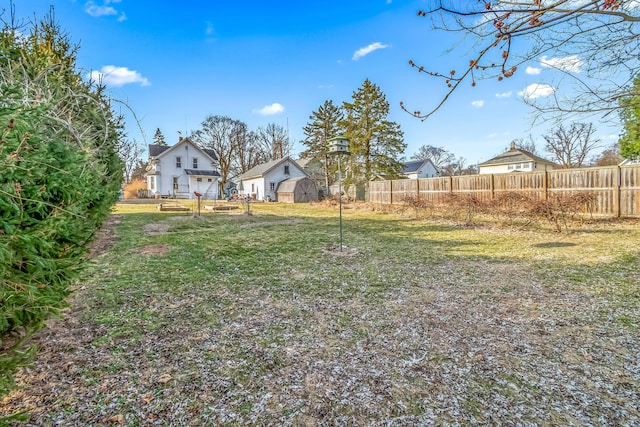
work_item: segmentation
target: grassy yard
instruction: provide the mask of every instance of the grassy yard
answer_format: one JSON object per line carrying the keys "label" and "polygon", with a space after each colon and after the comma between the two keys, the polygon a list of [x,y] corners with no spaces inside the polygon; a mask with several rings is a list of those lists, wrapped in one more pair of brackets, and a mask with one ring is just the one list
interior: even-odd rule
{"label": "grassy yard", "polygon": [[153,205],[118,205],[114,218],[113,247],[92,259],[63,319],[53,321],[37,340],[41,352],[33,367],[17,377],[22,388],[4,400],[1,414],[30,409],[29,423],[40,426],[125,425],[129,426],[244,425],[340,426],[493,425],[640,425],[640,220],[603,221],[571,226],[568,234],[540,228],[467,227],[350,207],[344,210],[344,252],[337,251],[338,219],[336,207],[274,204],[253,204],[251,217],[241,211],[205,213],[197,219],[188,214],[158,212]]}

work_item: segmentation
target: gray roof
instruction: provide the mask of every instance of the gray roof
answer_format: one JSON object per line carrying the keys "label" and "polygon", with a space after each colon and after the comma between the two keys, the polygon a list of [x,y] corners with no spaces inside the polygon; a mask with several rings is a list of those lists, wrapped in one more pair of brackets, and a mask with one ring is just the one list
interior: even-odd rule
{"label": "gray roof", "polygon": [[[149,144],[148,148],[149,152],[149,157],[152,158],[156,157],[175,146]],[[207,154],[212,160],[217,161],[218,158],[214,150],[198,147],[201,150]],[[197,147],[189,138],[184,138],[178,142],[178,144],[184,142],[189,142]]]}
{"label": "gray roof", "polygon": [[219,177],[221,176],[218,171],[210,170],[188,169],[184,169],[185,173],[188,175],[200,176]]}
{"label": "gray roof", "polygon": [[406,174],[411,173],[417,172],[420,168],[427,160],[418,160],[414,161],[408,162],[403,163],[403,166],[402,173]]}
{"label": "gray roof", "polygon": [[286,180],[280,182],[276,190],[277,193],[294,192],[296,187],[297,182],[298,182],[302,180],[308,180],[311,178],[305,177],[298,177],[294,178],[290,178]]}
{"label": "gray roof", "polygon": [[148,148],[149,150],[149,156],[151,157],[155,157],[172,147],[165,145],[161,145],[149,144]]}
{"label": "gray roof", "polygon": [[527,151],[519,149],[513,148],[504,153],[497,156],[484,162],[480,163],[479,166],[497,165],[519,163],[533,161],[551,164],[553,164],[553,162],[543,158],[535,155]]}

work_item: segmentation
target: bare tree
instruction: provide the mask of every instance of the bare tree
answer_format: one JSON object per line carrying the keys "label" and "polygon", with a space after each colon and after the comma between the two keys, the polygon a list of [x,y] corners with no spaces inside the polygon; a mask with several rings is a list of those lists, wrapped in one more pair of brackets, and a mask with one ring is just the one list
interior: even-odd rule
{"label": "bare tree", "polygon": [[[639,35],[640,9],[636,0],[482,0],[476,1],[428,0],[429,7],[417,15],[429,18],[433,29],[459,33],[471,39],[473,47],[469,50],[469,43],[461,43],[452,47],[450,52],[460,48],[467,58],[461,63],[453,63],[443,71],[430,70],[410,59],[409,64],[418,71],[444,81],[444,94],[436,104],[425,113],[402,108],[419,118],[426,119],[439,109],[454,92],[464,84],[475,87],[481,79],[504,80],[523,70],[524,66],[544,67],[557,71],[555,83],[534,84],[523,91],[524,98],[544,117],[597,114],[603,116],[621,108],[620,101],[631,96],[630,83],[640,70],[640,39]],[[556,95],[560,85],[567,89],[566,96]]]}
{"label": "bare tree", "polygon": [[422,160],[429,159],[434,165],[438,170],[442,170],[446,168],[446,166],[450,164],[456,160],[455,155],[442,147],[437,147],[430,145],[422,145],[411,157],[411,159]]}
{"label": "bare tree", "polygon": [[538,155],[536,144],[532,136],[530,134],[527,139],[523,138],[518,138],[513,141],[515,148],[522,150],[535,155]]}
{"label": "bare tree", "polygon": [[288,133],[284,127],[271,123],[266,126],[267,127],[259,128],[256,132],[257,140],[259,145],[266,154],[267,152],[271,160],[275,160],[283,158],[289,155],[293,145],[290,143]]}
{"label": "bare tree", "polygon": [[236,154],[233,161],[232,169],[234,178],[246,172],[252,168],[262,163],[269,161],[270,157],[268,153],[264,151],[260,144],[259,145],[257,134],[254,132],[245,131],[245,132],[236,134],[236,141],[235,145],[236,149]]}
{"label": "bare tree", "polygon": [[595,130],[591,123],[572,123],[570,127],[566,130],[561,124],[552,134],[544,136],[546,142],[545,149],[552,155],[554,160],[564,168],[576,168],[584,166],[586,159],[590,152],[599,146],[600,140],[594,137]]}
{"label": "bare tree", "polygon": [[614,143],[614,144],[605,149],[600,153],[592,158],[591,164],[595,166],[611,166],[620,164],[624,160],[620,153],[620,143]]}
{"label": "bare tree", "polygon": [[223,186],[228,182],[232,173],[233,162],[238,150],[238,145],[241,140],[243,135],[247,133],[247,125],[242,121],[231,119],[230,117],[217,115],[209,115],[202,123],[202,128],[193,133],[191,139],[201,147],[213,150],[217,154],[219,165],[219,171],[221,176],[220,183],[221,191],[223,190]]}
{"label": "bare tree", "polygon": [[135,140],[121,139],[117,147],[117,152],[124,165],[124,182],[128,183],[131,181],[134,170],[142,163],[142,153],[144,152],[144,148]]}

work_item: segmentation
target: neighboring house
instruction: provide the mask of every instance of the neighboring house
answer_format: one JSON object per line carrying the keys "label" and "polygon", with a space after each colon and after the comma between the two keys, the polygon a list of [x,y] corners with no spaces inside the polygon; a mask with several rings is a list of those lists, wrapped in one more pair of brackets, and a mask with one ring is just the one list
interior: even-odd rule
{"label": "neighboring house", "polygon": [[639,158],[633,159],[625,159],[618,165],[621,166],[636,165],[640,165],[640,156]]}
{"label": "neighboring house", "polygon": [[513,141],[509,150],[491,159],[479,164],[479,174],[494,174],[518,172],[534,172],[554,169],[556,165],[552,162],[522,149],[517,149]]}
{"label": "neighboring house", "polygon": [[403,163],[403,168],[401,173],[408,179],[428,178],[439,177],[439,172],[433,163],[430,159],[424,159],[422,160],[416,160],[408,162]]}
{"label": "neighboring house", "polygon": [[317,189],[321,191],[324,195],[328,195],[328,188],[326,187],[326,183],[324,171],[323,164],[317,157],[313,156],[309,157],[302,157],[295,162],[306,172],[316,185]]}
{"label": "neighboring house", "polygon": [[220,175],[217,170],[218,160],[216,154],[211,150],[200,148],[189,139],[181,137],[176,145],[171,146],[149,145],[149,163],[146,174],[148,192],[152,197],[196,199],[195,192],[202,194],[204,199],[218,199],[219,187],[218,183]]}
{"label": "neighboring house", "polygon": [[246,172],[240,176],[239,195],[248,196],[256,200],[271,201],[277,200],[277,189],[279,184],[289,179],[301,177],[309,178],[309,176],[296,162],[289,157],[283,158],[258,165]]}

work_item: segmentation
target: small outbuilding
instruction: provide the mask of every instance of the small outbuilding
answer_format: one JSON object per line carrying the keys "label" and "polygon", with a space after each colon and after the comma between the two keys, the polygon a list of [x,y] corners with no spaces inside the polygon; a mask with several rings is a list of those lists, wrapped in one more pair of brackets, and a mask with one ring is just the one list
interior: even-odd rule
{"label": "small outbuilding", "polygon": [[276,191],[278,202],[299,203],[304,203],[318,200],[318,192],[315,182],[310,178],[305,176],[303,177],[297,177],[288,179],[280,182]]}

